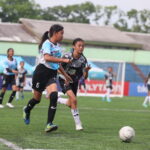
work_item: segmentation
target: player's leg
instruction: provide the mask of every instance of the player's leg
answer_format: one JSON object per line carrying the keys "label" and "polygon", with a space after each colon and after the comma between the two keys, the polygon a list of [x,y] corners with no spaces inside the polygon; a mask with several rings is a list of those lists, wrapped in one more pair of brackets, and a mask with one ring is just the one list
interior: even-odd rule
{"label": "player's leg", "polygon": [[45,132],[50,132],[56,130],[57,130],[58,126],[54,124],[53,123],[53,122],[55,115],[57,107],[57,102],[58,96],[57,85],[54,81],[53,83],[51,82],[47,87],[47,91],[49,94],[50,102],[48,110],[47,127],[46,125]]}
{"label": "player's leg", "polygon": [[111,102],[110,96],[111,90],[111,88],[107,88],[106,96],[107,100],[107,102]]}
{"label": "player's leg", "polygon": [[[70,87],[66,86],[65,84],[65,80],[60,78],[59,79],[59,83],[63,93],[65,94],[68,89],[68,88],[71,89]],[[68,105],[68,98],[62,98],[59,94],[57,102],[60,104]]]}
{"label": "player's leg", "polygon": [[4,105],[2,105],[4,96],[6,91],[9,84],[9,80],[8,76],[5,75],[3,76],[2,87],[0,95],[0,108],[4,108]]}
{"label": "player's leg", "polygon": [[145,98],[143,103],[142,106],[146,108],[148,107],[148,103],[150,103],[150,86],[148,84],[147,86],[148,94]]}
{"label": "player's leg", "polygon": [[14,83],[12,86],[12,92],[6,105],[10,108],[14,108],[14,105],[11,104],[16,94],[17,88],[17,87]]}
{"label": "player's leg", "polygon": [[20,91],[20,87],[17,86],[16,96],[16,100],[19,100]]}
{"label": "player's leg", "polygon": [[71,90],[69,90],[66,92],[69,98],[68,104],[72,105],[71,106],[71,111],[75,124],[76,130],[83,130],[82,124],[80,118],[79,112],[77,106],[77,100],[75,95],[73,91]]}
{"label": "player's leg", "polygon": [[24,98],[24,90],[22,85],[20,88],[20,93],[22,101]]}
{"label": "player's leg", "polygon": [[37,103],[38,104],[39,104],[41,99],[42,93],[38,91],[34,90],[33,89],[33,94],[34,94],[33,98],[28,101],[27,106],[26,105],[23,109],[23,117],[25,124],[29,124],[30,122],[30,115],[31,111]]}
{"label": "player's leg", "polygon": [[3,100],[6,90],[6,88],[4,86],[1,90],[0,99],[0,108],[4,108],[4,105],[2,105]]}
{"label": "player's leg", "polygon": [[149,96],[146,96],[142,105],[144,106],[142,107],[146,107],[144,108],[148,107]]}

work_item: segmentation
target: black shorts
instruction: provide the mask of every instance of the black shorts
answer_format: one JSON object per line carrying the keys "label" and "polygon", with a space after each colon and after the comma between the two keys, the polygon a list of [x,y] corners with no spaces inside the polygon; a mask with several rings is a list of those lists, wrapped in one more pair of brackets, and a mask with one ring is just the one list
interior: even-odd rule
{"label": "black shorts", "polygon": [[65,80],[59,77],[59,82],[63,93],[65,94],[68,90],[72,90],[75,95],[77,95],[78,86],[78,82],[74,82],[69,84],[70,85],[65,85]]}
{"label": "black shorts", "polygon": [[108,88],[112,90],[113,89],[112,85],[107,86],[105,87]]}
{"label": "black shorts", "polygon": [[24,80],[20,79],[17,79],[16,82],[16,86],[19,88],[23,88],[24,86]]}
{"label": "black shorts", "polygon": [[150,84],[148,84],[147,87],[148,91],[150,91]]}
{"label": "black shorts", "polygon": [[2,83],[2,87],[3,87],[7,88],[10,83],[11,87],[12,85],[16,85],[15,76],[16,75],[5,75],[4,73]]}
{"label": "black shorts", "polygon": [[53,83],[56,83],[57,70],[50,69],[46,67],[42,64],[39,64],[36,68],[33,74],[32,81],[32,88],[37,91],[41,92],[44,91],[47,86]]}

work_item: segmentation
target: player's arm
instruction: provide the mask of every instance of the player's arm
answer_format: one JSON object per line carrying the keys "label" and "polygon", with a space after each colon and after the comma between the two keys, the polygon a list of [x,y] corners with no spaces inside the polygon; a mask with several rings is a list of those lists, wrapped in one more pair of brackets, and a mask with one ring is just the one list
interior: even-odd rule
{"label": "player's arm", "polygon": [[71,77],[66,73],[61,64],[60,65],[60,66],[58,70],[58,72],[62,74],[66,79],[68,82],[73,82]]}
{"label": "player's arm", "polygon": [[70,63],[71,62],[70,59],[58,58],[52,56],[48,54],[45,54],[44,57],[45,60],[49,62],[63,63]]}
{"label": "player's arm", "polygon": [[83,73],[84,79],[87,79],[88,77],[88,73],[91,68],[90,64],[89,66],[88,64],[87,67],[86,66]]}

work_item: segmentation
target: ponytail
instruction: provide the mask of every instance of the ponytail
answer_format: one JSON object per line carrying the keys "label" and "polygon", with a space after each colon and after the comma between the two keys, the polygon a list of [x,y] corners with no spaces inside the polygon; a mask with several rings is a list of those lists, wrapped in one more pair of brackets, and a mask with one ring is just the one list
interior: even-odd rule
{"label": "ponytail", "polygon": [[64,29],[63,26],[62,26],[58,24],[53,24],[55,25],[52,25],[50,29],[48,30],[50,31],[46,31],[43,35],[41,41],[39,45],[39,50],[42,48],[42,44],[48,39],[52,37],[54,34],[55,33],[56,33]]}
{"label": "ponytail", "polygon": [[39,45],[39,51],[42,47],[42,45],[48,38],[49,40],[49,31],[46,31],[43,35],[41,41]]}

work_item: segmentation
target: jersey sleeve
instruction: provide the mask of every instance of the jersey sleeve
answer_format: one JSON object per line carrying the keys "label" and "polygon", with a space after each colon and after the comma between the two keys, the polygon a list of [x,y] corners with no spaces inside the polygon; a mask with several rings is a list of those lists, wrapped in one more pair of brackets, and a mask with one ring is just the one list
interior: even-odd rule
{"label": "jersey sleeve", "polygon": [[4,69],[5,68],[9,68],[8,62],[5,60],[3,64]]}
{"label": "jersey sleeve", "polygon": [[51,44],[50,44],[46,42],[44,44],[43,42],[42,49],[42,53],[45,54],[51,54]]}

